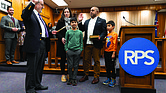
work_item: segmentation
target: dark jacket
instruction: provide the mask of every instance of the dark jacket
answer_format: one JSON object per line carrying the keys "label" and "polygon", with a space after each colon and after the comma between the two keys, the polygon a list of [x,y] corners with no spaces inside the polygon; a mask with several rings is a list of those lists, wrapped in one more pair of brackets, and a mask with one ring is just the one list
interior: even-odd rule
{"label": "dark jacket", "polygon": [[[64,29],[57,33],[56,35],[58,39],[57,44],[57,55],[55,56],[60,57],[63,55],[66,55],[66,51],[64,49],[64,43],[63,45],[62,40],[63,36],[65,39],[65,35],[67,31],[65,27]],[[65,26],[65,21],[61,21],[59,19],[56,27],[56,30],[58,30]]]}
{"label": "dark jacket", "polygon": [[[23,20],[26,30],[24,31],[26,31],[26,35],[25,37],[23,49],[25,52],[32,53],[36,53],[40,47],[41,40],[41,36],[42,32],[41,27],[39,21],[37,17],[33,11],[33,10],[35,6],[31,1],[30,3],[23,11],[21,16]],[[46,51],[47,53],[50,49],[50,40],[48,37],[46,40]],[[48,29],[47,31],[49,31]]]}
{"label": "dark jacket", "polygon": [[[98,17],[95,24],[94,28],[93,35],[98,35],[102,38],[99,40],[93,40],[93,43],[94,47],[98,48],[102,48],[103,47],[103,43],[102,42],[105,37],[107,33],[107,29],[106,20],[99,17]],[[81,22],[79,25],[79,28],[80,30],[85,31],[84,42],[84,46],[86,46],[87,38],[88,31],[87,33],[88,29],[88,26],[90,19],[86,20],[83,26]]]}

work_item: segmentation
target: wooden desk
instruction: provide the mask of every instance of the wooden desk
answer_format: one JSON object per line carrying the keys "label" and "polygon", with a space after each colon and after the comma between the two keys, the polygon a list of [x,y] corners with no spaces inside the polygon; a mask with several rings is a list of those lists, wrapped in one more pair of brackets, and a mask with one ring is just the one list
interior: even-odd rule
{"label": "wooden desk", "polygon": [[[154,93],[155,92],[154,85],[154,72],[151,73],[147,75],[143,76],[139,76],[139,77],[131,75],[124,71],[122,67],[120,65],[120,71],[119,80],[121,89],[121,93],[125,93],[125,91],[128,91],[128,93],[132,93],[132,88],[134,92],[135,91],[140,91],[138,90],[142,89],[141,91],[143,92],[144,91],[145,93],[144,89],[148,89],[146,90],[150,93]],[[120,30],[120,47],[128,40],[133,38],[140,37],[145,38],[153,42],[154,44],[155,42],[155,25],[142,25],[138,26],[122,26]]]}
{"label": "wooden desk", "polygon": [[57,67],[58,63],[58,57],[56,57],[57,47],[57,43],[56,43],[58,39],[59,38],[50,38],[50,52],[48,52],[48,66],[50,69],[51,65],[51,60],[54,59],[55,61],[55,69]]}

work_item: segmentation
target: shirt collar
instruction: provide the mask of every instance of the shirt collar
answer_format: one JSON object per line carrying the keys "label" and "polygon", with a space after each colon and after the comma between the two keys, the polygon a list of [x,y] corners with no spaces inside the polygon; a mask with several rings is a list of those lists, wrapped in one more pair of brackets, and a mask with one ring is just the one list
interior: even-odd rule
{"label": "shirt collar", "polygon": [[12,16],[8,14],[9,17],[14,17]]}
{"label": "shirt collar", "polygon": [[38,13],[35,9],[33,10],[36,15],[38,15]]}
{"label": "shirt collar", "polygon": [[92,19],[91,17],[92,20],[97,20],[98,16],[96,16],[96,17]]}

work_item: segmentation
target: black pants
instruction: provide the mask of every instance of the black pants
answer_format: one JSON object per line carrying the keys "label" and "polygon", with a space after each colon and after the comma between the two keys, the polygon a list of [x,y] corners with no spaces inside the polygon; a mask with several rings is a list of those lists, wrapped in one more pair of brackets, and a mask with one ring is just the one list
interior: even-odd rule
{"label": "black pants", "polygon": [[61,68],[61,73],[64,74],[65,74],[65,69],[66,57],[66,52],[65,54],[61,56],[60,66]]}
{"label": "black pants", "polygon": [[[111,77],[115,79],[116,77],[116,69],[115,67],[116,63],[115,62],[116,56],[113,60],[112,57],[112,53],[114,52],[108,52],[104,51],[105,64],[106,68],[107,78],[110,78],[111,80]],[[112,70],[112,74],[111,72]]]}
{"label": "black pants", "polygon": [[23,45],[20,45],[19,49],[20,53],[20,61],[28,60],[27,59],[27,57],[25,52],[23,52]]}
{"label": "black pants", "polygon": [[26,79],[25,84],[26,92],[31,92],[35,91],[35,87],[37,87],[41,86],[42,77],[44,64],[45,60],[45,54],[46,50],[45,45],[45,41],[43,40],[41,40],[40,48],[37,53],[27,53],[27,57],[28,59],[27,64]]}

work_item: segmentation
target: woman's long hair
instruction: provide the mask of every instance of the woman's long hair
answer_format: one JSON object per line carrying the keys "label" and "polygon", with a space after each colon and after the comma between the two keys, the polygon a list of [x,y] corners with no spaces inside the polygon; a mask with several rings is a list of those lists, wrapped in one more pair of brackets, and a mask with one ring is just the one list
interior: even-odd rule
{"label": "woman's long hair", "polygon": [[61,15],[60,21],[64,21],[65,15],[64,14],[64,10],[67,9],[69,10],[70,14],[69,18],[72,17],[72,13],[70,8],[66,7],[63,9],[63,11]]}

